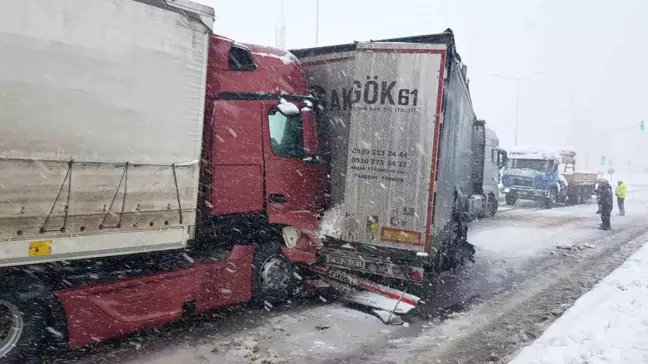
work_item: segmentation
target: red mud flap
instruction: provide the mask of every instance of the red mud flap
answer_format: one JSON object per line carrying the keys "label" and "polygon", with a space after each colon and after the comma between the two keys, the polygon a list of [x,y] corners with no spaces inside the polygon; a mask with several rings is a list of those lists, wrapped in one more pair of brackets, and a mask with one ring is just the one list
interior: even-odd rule
{"label": "red mud flap", "polygon": [[[370,307],[379,315],[382,320],[389,324],[391,314],[405,314],[415,308],[420,300],[420,298],[402,291],[375,283],[369,280],[358,277],[343,271],[316,266],[313,266],[309,268],[314,272],[322,276],[325,281],[332,286],[342,294],[341,298],[346,301]],[[387,319],[382,316],[386,316],[381,313],[388,313]]]}

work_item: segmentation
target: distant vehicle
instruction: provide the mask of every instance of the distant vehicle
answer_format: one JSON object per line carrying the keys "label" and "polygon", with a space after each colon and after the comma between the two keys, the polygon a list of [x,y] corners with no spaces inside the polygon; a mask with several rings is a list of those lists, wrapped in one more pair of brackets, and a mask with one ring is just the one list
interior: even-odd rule
{"label": "distant vehicle", "polygon": [[595,173],[575,171],[576,157],[576,152],[570,148],[561,149],[560,154],[551,148],[541,147],[514,147],[509,152],[509,160],[502,179],[507,205],[513,205],[520,199],[542,201],[547,209],[557,203],[577,204],[584,203],[593,195],[597,176]]}
{"label": "distant vehicle", "polygon": [[596,172],[580,171],[576,171],[576,151],[570,148],[564,148],[560,151],[561,163],[559,170],[568,183],[567,194],[567,201],[571,204],[581,204],[585,203],[591,198],[595,191],[598,176]]}
{"label": "distant vehicle", "polygon": [[496,213],[498,209],[498,202],[500,193],[501,173],[501,169],[506,166],[507,160],[507,152],[499,147],[499,139],[496,133],[491,128],[486,128],[485,134],[486,138],[485,143],[483,177],[483,193],[487,200],[487,207],[483,217],[493,217]]}

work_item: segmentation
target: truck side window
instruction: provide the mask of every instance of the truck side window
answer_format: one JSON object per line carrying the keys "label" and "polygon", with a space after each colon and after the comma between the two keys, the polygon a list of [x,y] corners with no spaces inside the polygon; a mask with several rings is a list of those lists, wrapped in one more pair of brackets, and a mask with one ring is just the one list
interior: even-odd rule
{"label": "truck side window", "polygon": [[303,128],[300,114],[287,116],[275,109],[270,111],[268,118],[269,124],[269,130],[271,145],[271,150],[276,156],[287,158],[302,158],[304,155]]}

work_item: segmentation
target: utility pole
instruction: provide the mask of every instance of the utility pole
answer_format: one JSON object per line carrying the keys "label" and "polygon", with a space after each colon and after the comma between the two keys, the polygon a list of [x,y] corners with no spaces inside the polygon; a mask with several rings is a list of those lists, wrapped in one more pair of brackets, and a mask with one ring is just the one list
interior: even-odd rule
{"label": "utility pole", "polygon": [[277,20],[275,31],[275,47],[282,49],[286,49],[285,35],[286,29],[284,14],[284,1],[280,0],[280,10],[278,15]]}
{"label": "utility pole", "polygon": [[545,73],[544,71],[534,73],[530,74],[520,77],[512,77],[501,75],[494,74],[493,76],[516,81],[516,107],[515,130],[515,134],[514,139],[515,145],[518,145],[518,139],[519,117],[519,102],[520,86],[520,82],[528,78],[539,75]]}
{"label": "utility pole", "polygon": [[319,17],[320,1],[318,0],[316,0],[316,20],[315,25],[316,23],[315,36],[315,46],[318,46],[319,40]]}

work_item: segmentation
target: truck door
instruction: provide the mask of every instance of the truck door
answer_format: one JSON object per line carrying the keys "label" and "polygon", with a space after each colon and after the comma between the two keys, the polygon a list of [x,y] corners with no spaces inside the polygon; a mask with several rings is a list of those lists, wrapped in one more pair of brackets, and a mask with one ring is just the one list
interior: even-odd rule
{"label": "truck door", "polygon": [[311,109],[302,109],[303,104],[299,102],[290,103],[282,99],[282,102],[272,101],[264,101],[262,113],[265,117],[263,147],[265,170],[265,193],[267,212],[270,223],[288,224],[298,227],[314,229],[317,227],[315,212],[320,200],[319,195],[322,194],[320,172],[323,167],[317,156],[317,146]]}
{"label": "truck door", "polygon": [[[428,44],[373,42],[358,44],[345,90],[350,111],[346,124],[349,128],[345,158],[347,162],[344,177],[343,212],[345,216],[343,239],[364,244],[414,251],[430,251],[435,193],[444,183],[436,184],[441,108],[443,92],[446,46],[442,44]],[[345,109],[343,97],[342,102],[334,105],[339,109]],[[438,181],[444,181],[446,176],[440,176]]]}

